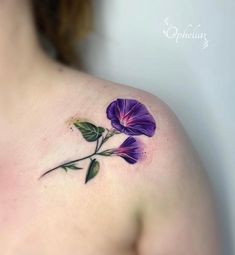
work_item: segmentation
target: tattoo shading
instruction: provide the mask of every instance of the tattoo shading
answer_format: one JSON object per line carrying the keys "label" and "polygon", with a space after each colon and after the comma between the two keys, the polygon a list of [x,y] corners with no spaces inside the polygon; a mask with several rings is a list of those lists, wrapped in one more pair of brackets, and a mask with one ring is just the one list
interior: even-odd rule
{"label": "tattoo shading", "polygon": [[[107,118],[111,121],[112,129],[97,126],[89,122],[83,122],[76,119],[73,124],[80,132],[83,138],[88,142],[95,142],[95,147],[94,152],[87,156],[64,163],[57,166],[43,173],[40,177],[41,178],[50,173],[58,169],[62,169],[66,172],[70,170],[80,170],[84,168],[78,166],[79,161],[90,160],[90,162],[86,174],[85,183],[86,183],[95,177],[98,173],[100,169],[100,164],[96,157],[101,156],[118,156],[122,158],[130,164],[136,164],[141,157],[143,149],[139,141],[135,136],[144,135],[150,137],[154,135],[156,128],[155,120],[144,105],[135,99],[117,99],[108,105],[106,112]],[[122,133],[128,136],[121,145],[116,148],[110,149],[102,150],[102,146],[115,135],[121,134]]]}

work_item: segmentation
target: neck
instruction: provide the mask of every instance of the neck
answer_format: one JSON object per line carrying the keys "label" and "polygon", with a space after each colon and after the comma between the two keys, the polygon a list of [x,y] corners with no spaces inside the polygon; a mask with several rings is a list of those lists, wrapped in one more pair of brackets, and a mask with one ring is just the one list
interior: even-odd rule
{"label": "neck", "polygon": [[10,93],[11,91],[22,90],[22,86],[25,86],[30,83],[28,82],[39,65],[40,65],[44,55],[40,47],[38,42],[36,30],[34,26],[33,17],[29,0],[5,0],[7,1],[0,0],[0,94]]}
{"label": "neck", "polygon": [[41,48],[38,39],[33,19],[33,15],[30,4],[30,0],[0,0],[0,122],[4,117],[8,118],[9,116],[18,115],[21,108],[32,104],[37,101],[36,98],[42,98],[42,93],[48,90],[48,79],[52,65],[55,64],[44,52]]}

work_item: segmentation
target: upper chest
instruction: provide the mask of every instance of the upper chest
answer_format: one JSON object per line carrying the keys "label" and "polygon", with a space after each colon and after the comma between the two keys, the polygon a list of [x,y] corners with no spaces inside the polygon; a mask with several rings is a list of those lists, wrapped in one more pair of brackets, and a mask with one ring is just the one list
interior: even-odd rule
{"label": "upper chest", "polygon": [[[101,160],[102,170],[96,180],[88,185],[84,185],[85,171],[72,171],[67,173],[61,170],[42,180],[38,179],[42,172],[48,168],[64,160],[87,154],[93,145],[81,148],[79,139],[74,133],[59,129],[49,133],[46,129],[42,131],[19,128],[17,131],[9,133],[7,138],[1,139],[3,150],[1,150],[0,177],[0,247],[4,254],[16,255],[27,254],[100,254],[109,254],[114,247],[118,249],[131,245],[134,241],[138,231],[135,219],[135,207],[127,190],[121,185],[122,177],[118,175],[117,164]],[[86,168],[89,162],[84,162],[82,166]]]}

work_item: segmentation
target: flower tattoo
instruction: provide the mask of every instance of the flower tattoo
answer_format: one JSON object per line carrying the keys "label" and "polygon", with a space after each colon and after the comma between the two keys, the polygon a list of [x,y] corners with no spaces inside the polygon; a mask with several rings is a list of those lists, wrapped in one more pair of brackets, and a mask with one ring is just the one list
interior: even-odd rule
{"label": "flower tattoo", "polygon": [[156,125],[152,115],[150,114],[145,106],[136,100],[132,99],[118,99],[112,102],[108,107],[106,113],[107,111],[107,116],[111,121],[112,126],[117,130],[128,135],[133,136],[142,135],[142,134],[150,137],[153,136],[156,128]]}
{"label": "flower tattoo", "polygon": [[128,137],[119,147],[119,148],[113,150],[113,154],[121,157],[129,163],[131,164],[135,164],[140,158],[142,154],[142,149],[140,146],[140,145],[136,139],[132,137]]}
{"label": "flower tattoo", "polygon": [[[74,120],[73,124],[80,132],[83,138],[88,142],[96,142],[95,151],[90,155],[61,164],[43,173],[40,177],[41,178],[55,170],[62,169],[66,172],[69,170],[79,170],[84,169],[77,165],[79,161],[87,160],[91,160],[86,173],[85,183],[86,183],[95,177],[98,173],[100,169],[100,164],[97,160],[97,156],[118,156],[124,159],[128,164],[136,164],[143,154],[143,149],[139,140],[135,136],[144,135],[151,138],[154,134],[156,129],[156,123],[153,117],[149,112],[145,105],[134,99],[117,99],[108,105],[106,111],[107,117],[111,122],[112,128],[110,129],[97,126],[89,122],[82,122],[78,120]],[[112,136],[123,133],[128,136],[122,144],[116,148],[104,150],[102,152],[102,147]]]}

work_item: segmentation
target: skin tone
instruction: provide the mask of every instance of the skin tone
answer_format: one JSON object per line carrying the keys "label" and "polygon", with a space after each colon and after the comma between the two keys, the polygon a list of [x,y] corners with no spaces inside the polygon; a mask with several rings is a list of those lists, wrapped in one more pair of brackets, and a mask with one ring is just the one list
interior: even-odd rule
{"label": "skin tone", "polygon": [[[56,254],[60,255],[77,254],[89,255],[94,254],[154,255],[158,254],[193,255],[221,255],[215,209],[209,185],[199,159],[177,118],[165,103],[152,95],[129,87],[98,79],[66,67],[51,60],[40,48],[34,26],[29,2],[25,0],[0,1],[0,144],[1,148],[0,159],[0,246],[2,255],[45,255]],[[145,149],[144,158],[134,166],[117,157],[104,158],[99,159],[102,171],[86,185],[84,184],[85,172],[56,170],[39,180],[40,176],[46,171],[64,162],[94,153],[94,144],[86,142],[72,125],[74,119],[83,118],[101,126],[111,128],[110,123],[105,114],[105,109],[115,98],[133,98],[145,104],[157,123],[156,135],[150,138],[140,137]],[[106,149],[114,148],[125,140],[126,136],[119,134],[109,141]],[[84,161],[82,167],[86,168],[88,163]]]}
{"label": "skin tone", "polygon": [[[13,112],[15,105],[21,101],[21,96],[27,98],[29,94],[37,88],[31,86],[32,80],[35,80],[35,75],[39,75],[39,68],[43,67],[46,59],[39,47],[32,21],[32,16],[27,1],[0,1],[1,8],[0,9],[1,31],[0,47],[1,61],[1,69],[0,73],[1,81],[1,103],[4,103],[8,107],[12,105],[11,111]],[[10,104],[17,99],[14,105]],[[35,61],[36,58],[39,61]],[[13,71],[15,75],[12,75]]]}

